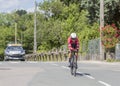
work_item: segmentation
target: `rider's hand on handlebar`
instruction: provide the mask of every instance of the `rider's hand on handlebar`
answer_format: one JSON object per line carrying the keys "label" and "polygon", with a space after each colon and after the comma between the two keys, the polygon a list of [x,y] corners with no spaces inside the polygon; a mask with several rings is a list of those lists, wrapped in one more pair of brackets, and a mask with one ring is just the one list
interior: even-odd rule
{"label": "rider's hand on handlebar", "polygon": [[77,49],[74,49],[75,52],[77,52]]}
{"label": "rider's hand on handlebar", "polygon": [[72,48],[71,50],[73,51],[77,51],[77,49]]}

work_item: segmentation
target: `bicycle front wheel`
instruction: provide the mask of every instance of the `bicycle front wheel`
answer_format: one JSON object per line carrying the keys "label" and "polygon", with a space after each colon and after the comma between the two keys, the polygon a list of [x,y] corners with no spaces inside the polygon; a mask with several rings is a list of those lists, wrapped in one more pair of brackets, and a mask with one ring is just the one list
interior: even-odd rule
{"label": "bicycle front wheel", "polygon": [[71,58],[70,71],[71,69],[71,75],[73,75],[73,58]]}
{"label": "bicycle front wheel", "polygon": [[77,60],[75,56],[71,58],[71,75],[72,75],[76,76],[77,66]]}
{"label": "bicycle front wheel", "polygon": [[74,76],[76,76],[76,72],[77,70],[76,66],[76,62],[73,63],[73,67],[72,71]]}

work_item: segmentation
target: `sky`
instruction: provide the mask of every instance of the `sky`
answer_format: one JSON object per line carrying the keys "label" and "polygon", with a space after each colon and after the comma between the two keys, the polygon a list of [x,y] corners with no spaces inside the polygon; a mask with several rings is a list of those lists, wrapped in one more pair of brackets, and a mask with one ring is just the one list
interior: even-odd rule
{"label": "sky", "polygon": [[[9,13],[15,10],[21,9],[29,11],[29,12],[33,12],[34,10],[34,2],[35,0],[0,0],[0,14],[1,12],[5,12]],[[36,0],[37,4],[38,3],[44,1],[42,0]]]}

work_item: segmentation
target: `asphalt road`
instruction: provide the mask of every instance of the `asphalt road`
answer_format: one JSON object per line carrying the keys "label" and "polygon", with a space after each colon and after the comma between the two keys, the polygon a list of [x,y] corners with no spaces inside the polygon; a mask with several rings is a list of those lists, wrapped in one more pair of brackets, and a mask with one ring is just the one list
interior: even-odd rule
{"label": "asphalt road", "polygon": [[26,62],[14,61],[10,61],[8,62],[0,62],[0,86],[120,86],[120,63],[110,63],[102,62],[88,61],[84,61],[78,62],[78,66],[77,75],[76,77],[70,75],[70,69],[66,66],[68,65],[67,62]]}

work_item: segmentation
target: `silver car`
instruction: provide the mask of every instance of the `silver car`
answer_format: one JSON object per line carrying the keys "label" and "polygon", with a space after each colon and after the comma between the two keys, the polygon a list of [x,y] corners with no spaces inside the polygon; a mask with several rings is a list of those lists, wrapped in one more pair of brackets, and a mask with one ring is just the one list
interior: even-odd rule
{"label": "silver car", "polygon": [[4,52],[4,59],[5,61],[14,60],[18,60],[25,61],[24,55],[25,57],[25,51],[22,46],[21,44],[8,44],[8,45]]}

